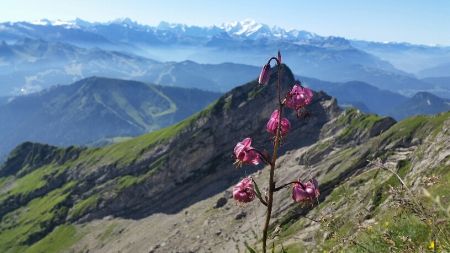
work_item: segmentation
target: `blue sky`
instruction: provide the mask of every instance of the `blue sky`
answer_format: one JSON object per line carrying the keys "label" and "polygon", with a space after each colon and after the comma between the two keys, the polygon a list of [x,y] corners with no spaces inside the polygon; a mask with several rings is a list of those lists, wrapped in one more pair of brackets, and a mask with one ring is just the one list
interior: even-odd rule
{"label": "blue sky", "polygon": [[293,28],[305,30],[317,33],[321,35],[333,35],[351,38],[381,41],[404,41],[413,43],[450,45],[450,0],[378,0],[374,1],[352,0],[324,0],[320,1],[306,0],[225,0],[221,1],[205,0],[165,0],[161,1],[143,0],[0,0],[0,21],[11,21],[34,20],[43,18],[54,19],[73,19],[77,17],[90,21],[107,21],[123,17],[129,17],[143,24],[156,24],[163,20],[171,22],[199,25],[209,25],[249,18],[270,25],[277,25],[289,29]]}

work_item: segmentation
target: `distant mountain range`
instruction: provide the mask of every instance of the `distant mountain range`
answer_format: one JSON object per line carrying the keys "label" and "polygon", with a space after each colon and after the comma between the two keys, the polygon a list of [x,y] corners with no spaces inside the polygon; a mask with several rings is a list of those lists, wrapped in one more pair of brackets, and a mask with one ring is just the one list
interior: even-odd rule
{"label": "distant mountain range", "polygon": [[353,106],[367,113],[374,113],[386,116],[392,116],[391,113],[394,108],[409,98],[387,90],[382,90],[369,84],[363,82],[357,81],[342,83],[335,83],[303,77],[299,77],[300,80],[307,85],[315,90],[323,90],[332,96],[337,98],[340,105],[347,106]]}
{"label": "distant mountain range", "polygon": [[397,106],[393,108],[389,114],[397,119],[403,119],[409,117],[413,115],[431,115],[436,114],[442,112],[446,112],[450,111],[450,99],[444,99],[436,96],[430,93],[424,92],[419,92],[412,97],[402,102]]}
{"label": "distant mountain range", "polygon": [[217,98],[220,94],[193,89],[189,89],[151,85],[139,82],[96,77],[81,80],[71,85],[54,87],[38,93],[13,98],[7,103],[0,103],[0,138],[2,143],[0,147],[0,158],[21,142],[28,141],[38,141],[61,146],[91,144],[102,144],[113,141],[117,137],[125,137],[134,136],[158,129],[175,123],[197,112]]}
{"label": "distant mountain range", "polygon": [[[123,19],[105,23],[89,22],[78,19],[73,21],[57,21],[41,20],[37,22],[6,22],[0,24],[0,40],[8,42],[2,44],[0,58],[1,73],[10,77],[22,78],[22,87],[44,76],[59,75],[65,71],[38,72],[33,75],[29,73],[10,75],[12,66],[8,64],[9,60],[1,60],[12,51],[7,49],[17,43],[21,45],[26,38],[49,41],[55,43],[71,44],[84,49],[82,53],[86,57],[70,58],[66,72],[79,73],[79,68],[83,69],[82,73],[87,77],[90,68],[95,67],[93,71],[109,72],[107,76],[155,81],[146,77],[157,70],[149,67],[154,59],[161,62],[190,60],[202,63],[215,64],[229,62],[259,66],[266,60],[266,56],[281,49],[285,59],[296,74],[334,82],[363,81],[384,89],[410,96],[419,91],[427,91],[443,96],[438,90],[442,88],[430,85],[414,77],[413,73],[417,73],[421,70],[450,62],[450,49],[446,47],[431,47],[412,45],[404,43],[392,44],[355,41],[333,36],[326,37],[300,30],[287,30],[277,27],[272,27],[249,20],[208,27],[191,26],[161,22],[157,27],[139,24],[129,19]],[[395,61],[397,59],[420,66],[420,68],[406,67]],[[102,59],[106,62],[111,62],[111,69],[102,65]],[[28,62],[33,62],[35,53],[26,57]],[[94,56],[101,53],[105,58]],[[450,97],[448,90],[444,95]],[[100,58],[99,66],[95,63]],[[39,52],[42,48],[34,48]]]}
{"label": "distant mountain range", "polygon": [[114,78],[131,79],[169,86],[174,86],[224,92],[232,88],[238,83],[249,81],[258,75],[259,68],[240,64],[223,63],[215,65],[207,64],[199,64],[191,61],[175,62],[160,62],[139,56],[94,48],[83,48],[60,42],[49,42],[41,40],[24,39],[10,46],[4,42],[0,45],[0,95],[23,94],[37,91],[58,84],[68,84],[80,79],[94,75]]}
{"label": "distant mountain range", "polygon": [[446,63],[439,64],[429,68],[424,69],[419,72],[419,76],[424,77],[432,78],[435,77],[450,77],[450,62],[446,62]]}
{"label": "distant mountain range", "polygon": [[393,117],[397,120],[401,120],[407,117],[418,115],[430,115],[450,110],[450,99],[442,98],[427,92],[418,92],[412,97],[408,97],[389,91],[380,89],[364,82],[355,81],[343,83],[333,83],[305,77],[298,77],[302,82],[315,90],[323,90],[337,99],[340,106],[346,107],[351,106],[357,108],[366,113],[375,113],[380,115]]}
{"label": "distant mountain range", "polygon": [[[427,69],[436,67],[442,64],[450,64],[450,46],[439,46],[417,45],[408,43],[388,42],[388,43],[364,41],[358,40],[352,40],[351,45],[361,50],[365,51],[391,63],[398,69],[415,74],[420,77],[424,77],[424,73]],[[447,74],[443,75],[440,73],[430,73],[430,76],[445,76],[449,74],[449,69],[447,66]]]}

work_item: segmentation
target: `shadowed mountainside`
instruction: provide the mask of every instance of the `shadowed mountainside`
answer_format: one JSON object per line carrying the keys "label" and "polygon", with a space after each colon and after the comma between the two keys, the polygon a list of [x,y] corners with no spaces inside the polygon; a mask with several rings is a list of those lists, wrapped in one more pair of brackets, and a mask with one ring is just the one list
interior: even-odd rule
{"label": "shadowed mountainside", "polygon": [[24,96],[15,97],[8,102],[0,105],[0,138],[2,142],[0,150],[0,157],[4,156],[14,147],[20,143],[26,141],[42,142],[60,146],[94,144],[98,145],[121,140],[116,137],[127,137],[134,136],[158,129],[175,123],[199,111],[220,96],[218,93],[208,92],[195,89],[186,89],[174,87],[164,87],[133,81],[96,77],[92,77],[79,81],[67,86],[57,86],[41,92]]}
{"label": "shadowed mountainside", "polygon": [[397,106],[393,108],[389,114],[398,119],[403,119],[415,115],[429,115],[436,114],[442,112],[446,112],[450,111],[450,99],[446,99],[439,97],[427,92],[420,92],[411,97],[404,101]]}

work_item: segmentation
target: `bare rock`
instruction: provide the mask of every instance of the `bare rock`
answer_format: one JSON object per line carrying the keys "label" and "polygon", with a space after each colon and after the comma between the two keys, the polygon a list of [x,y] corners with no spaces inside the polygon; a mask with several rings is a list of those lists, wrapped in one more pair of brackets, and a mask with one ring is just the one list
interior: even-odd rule
{"label": "bare rock", "polygon": [[214,207],[215,208],[220,208],[224,206],[224,204],[225,206],[227,202],[227,198],[223,197],[222,197],[218,199]]}

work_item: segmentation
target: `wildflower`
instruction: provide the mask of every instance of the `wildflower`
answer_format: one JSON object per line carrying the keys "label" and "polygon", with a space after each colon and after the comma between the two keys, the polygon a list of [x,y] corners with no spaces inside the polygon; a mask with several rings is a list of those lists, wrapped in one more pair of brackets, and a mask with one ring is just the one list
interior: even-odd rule
{"label": "wildflower", "polygon": [[251,148],[252,139],[250,138],[245,138],[244,140],[238,143],[237,144],[234,149],[234,155],[236,159],[236,163],[240,165],[245,164],[251,164],[258,165],[260,161],[260,157],[257,151],[256,152],[252,146]]}
{"label": "wildflower", "polygon": [[258,81],[260,85],[267,85],[270,79],[271,70],[270,65],[268,62],[266,65],[264,65],[259,77],[259,79]]}
{"label": "wildflower", "polygon": [[292,193],[292,197],[295,202],[307,202],[312,201],[317,198],[320,194],[318,186],[318,183],[316,179],[312,179],[306,183],[302,183],[301,181],[296,182],[293,187]]}
{"label": "wildflower", "polygon": [[233,197],[236,201],[240,202],[245,203],[251,202],[255,197],[256,196],[252,180],[251,178],[247,177],[242,180],[236,185],[233,188]]}
{"label": "wildflower", "polygon": [[300,182],[296,183],[295,183],[292,190],[292,197],[295,202],[300,202],[305,201],[309,199],[309,195],[306,191],[304,185]]}
{"label": "wildflower", "polygon": [[430,242],[428,248],[428,249],[433,250],[435,249],[435,241],[433,240],[431,241]]}
{"label": "wildflower", "polygon": [[[279,121],[279,112],[280,111],[276,110],[271,114],[271,116],[266,126],[267,131],[275,135],[278,127]],[[281,121],[281,134],[282,136],[286,135],[288,131],[289,131],[291,126],[289,120],[286,118],[282,118]]]}
{"label": "wildflower", "polygon": [[311,90],[309,88],[303,87],[299,84],[295,84],[290,92],[287,94],[285,104],[287,107],[296,110],[298,110],[303,107],[311,103],[312,101],[313,94]]}

